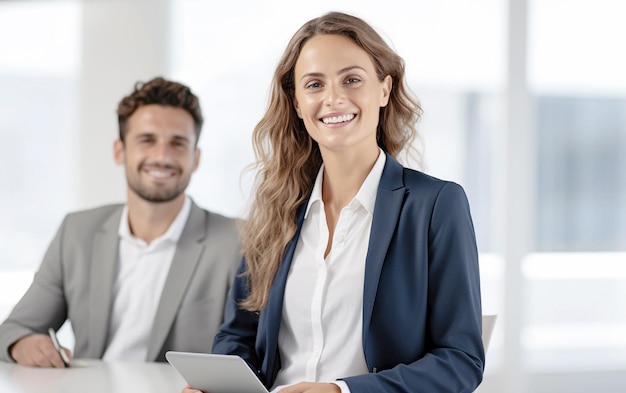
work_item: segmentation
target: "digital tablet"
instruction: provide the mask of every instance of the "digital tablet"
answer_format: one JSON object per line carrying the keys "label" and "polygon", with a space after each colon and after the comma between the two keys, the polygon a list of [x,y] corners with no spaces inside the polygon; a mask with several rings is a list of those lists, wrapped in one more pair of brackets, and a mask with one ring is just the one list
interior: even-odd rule
{"label": "digital tablet", "polygon": [[192,388],[211,393],[268,393],[268,391],[248,365],[241,357],[234,355],[226,355],[169,351],[165,355],[167,360]]}

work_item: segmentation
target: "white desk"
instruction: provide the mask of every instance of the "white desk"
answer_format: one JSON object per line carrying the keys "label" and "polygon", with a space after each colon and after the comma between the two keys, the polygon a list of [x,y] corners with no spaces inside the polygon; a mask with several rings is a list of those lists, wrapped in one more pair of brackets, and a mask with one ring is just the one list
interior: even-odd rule
{"label": "white desk", "polygon": [[105,362],[98,360],[86,360],[76,359],[72,368],[61,369],[25,367],[10,363],[0,362],[0,393],[82,393],[86,392],[95,393],[135,393],[139,392],[160,393],[180,393],[185,383],[182,378],[173,367],[166,363],[130,362]]}

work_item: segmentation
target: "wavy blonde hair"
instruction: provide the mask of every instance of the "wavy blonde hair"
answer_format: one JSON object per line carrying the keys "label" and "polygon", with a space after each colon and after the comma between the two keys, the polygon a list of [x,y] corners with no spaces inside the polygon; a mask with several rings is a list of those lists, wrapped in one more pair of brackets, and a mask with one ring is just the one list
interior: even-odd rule
{"label": "wavy blonde hair", "polygon": [[[316,142],[311,139],[294,108],[295,87],[294,82],[294,69],[302,48],[309,39],[316,35],[333,34],[346,36],[368,53],[373,62],[380,82],[388,75],[392,76],[393,84],[388,105],[381,109],[377,132],[377,143],[383,149],[395,158],[404,148],[411,157],[416,152],[412,144],[418,135],[415,126],[421,115],[420,105],[410,92],[404,81],[404,60],[395,53],[372,27],[358,17],[336,12],[331,12],[306,23],[297,31],[288,44],[274,74],[267,111],[255,128],[253,134],[253,145],[256,161],[253,168],[257,169],[257,190],[248,218],[240,226],[246,264],[245,274],[248,278],[249,296],[241,300],[240,307],[250,311],[260,311],[267,303],[271,285],[278,268],[282,261],[286,246],[296,232],[296,217],[298,209],[308,198],[322,162],[320,151]],[[419,153],[416,158],[421,162]]]}

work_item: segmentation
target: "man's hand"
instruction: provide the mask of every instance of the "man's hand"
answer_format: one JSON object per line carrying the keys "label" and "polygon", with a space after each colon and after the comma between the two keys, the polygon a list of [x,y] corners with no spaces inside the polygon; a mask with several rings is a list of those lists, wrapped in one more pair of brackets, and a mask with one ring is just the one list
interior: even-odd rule
{"label": "man's hand", "polygon": [[[35,367],[49,367],[64,368],[65,366],[61,357],[55,348],[50,337],[44,334],[31,334],[20,339],[13,344],[10,349],[10,356],[20,365]],[[71,361],[71,352],[64,347],[63,350]]]}
{"label": "man's hand", "polygon": [[281,389],[278,393],[341,393],[341,390],[338,385],[331,383],[302,382]]}

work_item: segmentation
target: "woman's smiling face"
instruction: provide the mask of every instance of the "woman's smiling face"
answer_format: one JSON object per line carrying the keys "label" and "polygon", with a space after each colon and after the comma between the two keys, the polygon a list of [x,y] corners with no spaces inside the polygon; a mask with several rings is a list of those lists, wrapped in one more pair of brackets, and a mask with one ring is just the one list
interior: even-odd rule
{"label": "woman's smiling face", "polygon": [[372,146],[376,146],[376,132],[379,120],[380,108],[387,105],[392,83],[390,76],[386,76],[383,81],[379,80],[372,60],[366,52],[349,38],[341,35],[318,35],[308,40],[302,48],[294,69],[295,97],[294,105],[309,134],[319,145],[322,152],[326,150],[339,152],[348,149],[371,151]]}

